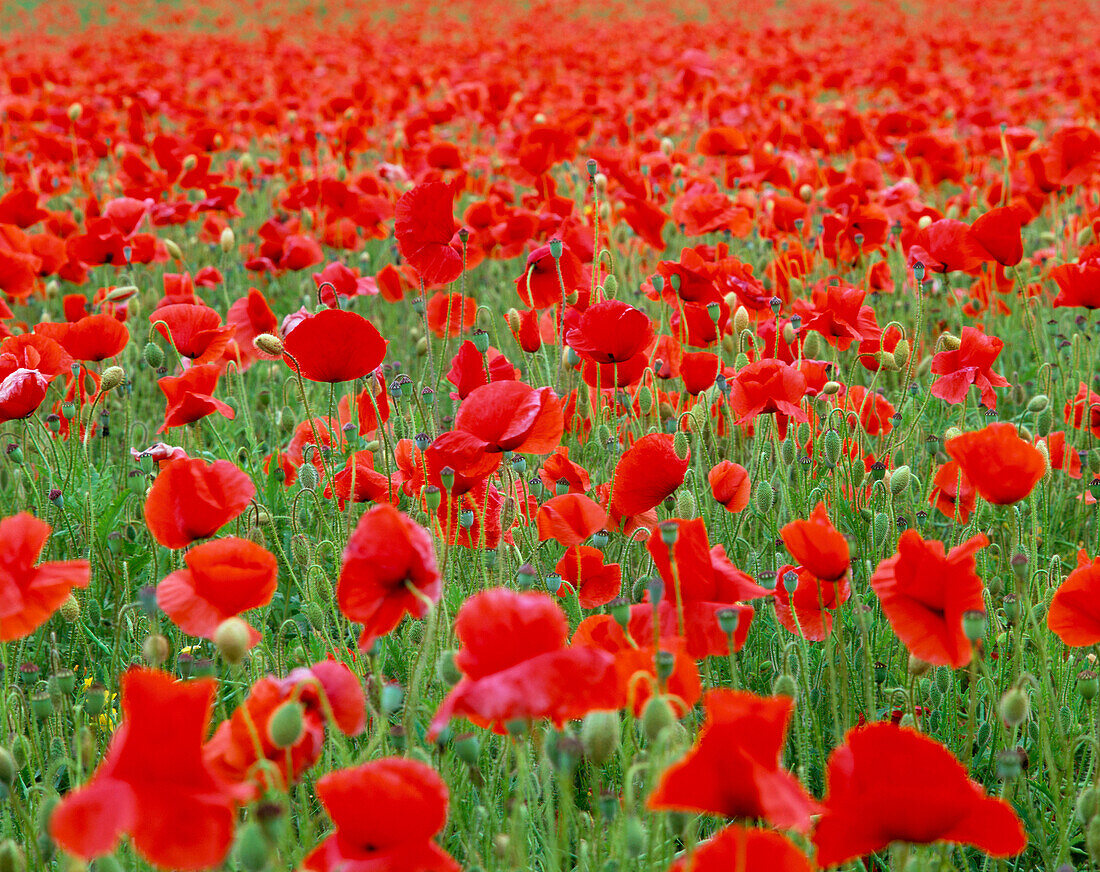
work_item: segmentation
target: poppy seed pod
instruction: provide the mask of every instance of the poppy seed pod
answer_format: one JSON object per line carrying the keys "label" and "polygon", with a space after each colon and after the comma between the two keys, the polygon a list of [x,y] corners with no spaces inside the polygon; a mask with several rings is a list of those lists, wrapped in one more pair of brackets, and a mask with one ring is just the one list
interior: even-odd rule
{"label": "poppy seed pod", "polygon": [[969,610],[963,613],[962,622],[963,633],[970,642],[975,643],[981,640],[985,635],[987,628],[987,616],[984,611],[974,610]]}
{"label": "poppy seed pod", "polygon": [[301,703],[295,700],[289,700],[274,710],[267,724],[267,732],[269,740],[278,748],[283,749],[288,748],[295,744],[302,735],[304,727],[304,712]]}
{"label": "poppy seed pod", "polygon": [[270,333],[262,333],[253,339],[253,344],[257,349],[265,354],[277,357],[284,353],[284,346],[282,340]]}
{"label": "poppy seed pod", "polygon": [[1091,670],[1084,670],[1078,673],[1076,683],[1077,690],[1082,699],[1086,701],[1090,701],[1095,698],[1100,689],[1100,678],[1097,673]]}

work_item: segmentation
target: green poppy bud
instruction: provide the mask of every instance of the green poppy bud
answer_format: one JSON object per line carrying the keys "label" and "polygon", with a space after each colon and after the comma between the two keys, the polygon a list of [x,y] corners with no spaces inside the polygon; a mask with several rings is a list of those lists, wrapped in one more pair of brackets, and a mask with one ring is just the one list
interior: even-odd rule
{"label": "green poppy bud", "polygon": [[276,709],[269,720],[267,726],[268,739],[278,748],[283,749],[288,748],[295,744],[302,735],[304,726],[302,705],[296,701],[288,700]]}

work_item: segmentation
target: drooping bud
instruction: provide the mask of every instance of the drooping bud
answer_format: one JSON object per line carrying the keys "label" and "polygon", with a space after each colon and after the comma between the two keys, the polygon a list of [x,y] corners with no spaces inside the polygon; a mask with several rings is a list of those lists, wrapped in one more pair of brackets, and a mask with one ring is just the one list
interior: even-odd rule
{"label": "drooping bud", "polygon": [[946,332],[941,335],[941,341],[944,348],[949,351],[958,350],[961,346],[961,339],[953,334]]}
{"label": "drooping bud", "polygon": [[121,366],[113,365],[105,369],[101,377],[100,388],[101,392],[105,393],[118,387],[125,381],[125,372]]}
{"label": "drooping bud", "polygon": [[617,712],[609,711],[595,711],[588,714],[582,722],[580,738],[586,756],[597,766],[603,766],[612,756],[620,745],[620,720]]}
{"label": "drooping bud", "polygon": [[273,713],[267,724],[268,737],[277,748],[284,749],[290,747],[298,741],[304,729],[303,710],[301,703],[294,700],[288,700],[277,708]]}
{"label": "drooping bud", "polygon": [[183,260],[183,254],[182,250],[174,240],[166,238],[162,240],[170,256],[177,260]]}
{"label": "drooping bud", "polygon": [[911,471],[909,466],[901,466],[894,470],[890,477],[889,484],[892,495],[896,497],[900,496],[908,487],[912,479]]}
{"label": "drooping bud", "polygon": [[647,703],[642,715],[642,724],[645,734],[650,741],[655,741],[663,730],[675,724],[677,719],[673,710],[667,699],[660,695],[654,695]]}
{"label": "drooping bud", "polygon": [[282,340],[278,337],[269,333],[263,333],[255,337],[253,344],[257,349],[265,354],[275,357],[281,356],[284,352],[284,346]]}
{"label": "drooping bud", "polygon": [[231,253],[235,245],[235,237],[232,228],[226,226],[221,232],[219,239],[219,244],[220,248],[223,253]]}
{"label": "drooping bud", "polygon": [[1028,716],[1030,709],[1028,697],[1020,687],[1013,687],[1008,690],[1000,700],[999,709],[1001,716],[1008,727],[1015,727],[1022,723]]}
{"label": "drooping bud", "polygon": [[239,617],[234,616],[221,622],[215,630],[213,641],[218,651],[226,662],[232,665],[236,665],[240,663],[249,649],[251,639],[248,625]]}

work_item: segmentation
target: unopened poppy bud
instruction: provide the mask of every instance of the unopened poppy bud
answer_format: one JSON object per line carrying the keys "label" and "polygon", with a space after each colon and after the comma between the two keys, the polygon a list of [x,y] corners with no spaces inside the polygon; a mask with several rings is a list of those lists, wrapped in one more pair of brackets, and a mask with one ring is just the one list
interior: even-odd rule
{"label": "unopened poppy bud", "polygon": [[675,724],[677,719],[673,710],[667,699],[661,695],[655,695],[647,702],[642,715],[642,728],[649,741],[655,741],[663,730]]}
{"label": "unopened poppy bud", "polygon": [[[605,277],[603,285],[605,296],[610,298],[614,298],[618,291],[618,279],[612,274],[610,274]],[[717,323],[713,315],[712,318]]]}
{"label": "unopened poppy bud", "polygon": [[908,661],[908,671],[911,676],[919,677],[925,674],[931,667],[930,663],[911,654]]}
{"label": "unopened poppy bud", "polygon": [[1100,864],[1100,816],[1094,816],[1087,827],[1086,834],[1086,849],[1093,864]]}
{"label": "unopened poppy bud", "polygon": [[0,872],[26,872],[26,861],[22,848],[12,839],[8,838],[0,842]]}
{"label": "unopened poppy bud", "polygon": [[784,340],[788,345],[792,345],[795,341],[797,337],[797,331],[791,322],[787,322],[782,329],[782,335]]}
{"label": "unopened poppy bud", "polygon": [[105,368],[101,377],[100,391],[105,393],[118,387],[125,381],[125,372],[122,367],[116,365]]}
{"label": "unopened poppy bud", "polygon": [[958,350],[961,346],[961,339],[953,334],[946,332],[941,335],[941,342],[944,348],[949,351]]}
{"label": "unopened poppy bud", "polygon": [[682,430],[678,430],[673,437],[673,444],[674,452],[680,460],[686,460],[690,453],[690,438],[688,433]]}
{"label": "unopened poppy bud", "polygon": [[796,446],[794,442],[791,438],[787,438],[780,444],[779,449],[781,459],[784,465],[788,466],[794,463],[796,458]]}
{"label": "unopened poppy bud", "polygon": [[83,111],[83,105],[79,102],[72,102],[67,109],[67,116],[71,122],[75,122],[81,118]]}
{"label": "unopened poppy bud", "polygon": [[892,353],[894,365],[898,370],[902,369],[908,361],[910,352],[910,343],[905,339],[900,339]]}
{"label": "unopened poppy bud", "polygon": [[219,244],[220,248],[223,253],[231,253],[235,245],[235,236],[232,228],[226,226],[221,232],[219,238]]}
{"label": "unopened poppy bud", "polygon": [[510,330],[514,333],[518,333],[521,329],[522,326],[521,317],[518,311],[514,308],[510,308],[504,313],[505,320]]}
{"label": "unopened poppy bud", "polygon": [[794,677],[786,672],[777,676],[772,685],[772,695],[777,696],[785,696],[791,699],[795,699],[797,695],[797,683]]}
{"label": "unopened poppy bud", "polygon": [[1045,394],[1038,394],[1030,399],[1027,405],[1027,411],[1034,414],[1038,414],[1044,411],[1049,405],[1049,397]]}
{"label": "unopened poppy bud", "polygon": [[627,855],[633,860],[639,858],[645,851],[647,847],[647,835],[643,824],[640,819],[632,815],[626,819],[624,827],[624,845]]}
{"label": "unopened poppy bud", "polygon": [[253,341],[254,346],[260,351],[268,355],[277,357],[282,355],[284,351],[284,346],[282,340],[278,337],[269,333],[263,333],[255,337]]}
{"label": "unopened poppy bud", "polygon": [[735,369],[739,371],[749,365],[749,357],[743,352],[737,352],[734,363]]}
{"label": "unopened poppy bud", "polygon": [[1045,440],[1041,440],[1034,445],[1042,457],[1044,464],[1045,475],[1050,475],[1052,468],[1049,452],[1049,449]]}
{"label": "unopened poppy bud", "polygon": [[839,462],[842,448],[842,440],[838,431],[834,429],[830,428],[826,433],[823,440],[825,457],[829,463],[834,465]]}
{"label": "unopened poppy bud", "polygon": [[15,761],[10,751],[6,748],[0,746],[0,784],[8,786],[13,784],[18,771]]}
{"label": "unopened poppy bud", "polygon": [[143,641],[142,650],[143,659],[151,666],[157,666],[163,663],[167,660],[170,650],[168,641],[163,635],[157,634],[151,634]]}
{"label": "unopened poppy bud", "polygon": [[829,379],[823,386],[820,393],[825,396],[831,396],[837,394],[842,386],[837,382]]}
{"label": "unopened poppy bud", "polygon": [[[1037,414],[1036,423],[1036,429],[1040,436],[1047,437],[1051,431],[1053,424],[1053,416],[1051,408],[1047,407]],[[1021,427],[1021,431],[1027,428]]]}
{"label": "unopened poppy bud", "polygon": [[213,639],[215,645],[222,658],[231,665],[237,665],[242,661],[250,646],[250,634],[248,625],[239,617],[234,616],[222,621],[216,628]]}
{"label": "unopened poppy bud", "polygon": [[766,481],[758,481],[752,491],[752,501],[755,509],[761,514],[765,514],[771,510],[774,502],[774,492],[770,483]]}
{"label": "unopened poppy bud", "polygon": [[647,415],[652,411],[654,403],[653,394],[649,387],[643,385],[638,391],[638,397],[639,407],[642,415]]}
{"label": "unopened poppy bud", "polygon": [[884,512],[879,512],[875,514],[872,524],[872,536],[873,542],[877,545],[885,542],[889,532],[890,526],[890,517]]}
{"label": "unopened poppy bud", "polygon": [[174,240],[166,238],[162,240],[166,249],[170,256],[177,260],[183,260],[183,254],[182,250]]}
{"label": "unopened poppy bud", "polygon": [[275,709],[267,724],[267,732],[269,740],[278,748],[283,749],[288,748],[295,744],[301,736],[304,728],[303,711],[302,704],[294,700],[288,700]]}
{"label": "unopened poppy bud", "polygon": [[961,435],[962,434],[962,430],[956,426],[952,426],[947,428],[944,433],[944,441],[945,443]]}
{"label": "unopened poppy bud", "polygon": [[875,358],[879,366],[883,371],[890,372],[896,372],[902,367],[896,362],[894,354],[888,351],[883,350],[875,353]]}
{"label": "unopened poppy bud", "polygon": [[319,483],[319,473],[315,466],[310,462],[306,462],[298,469],[298,482],[300,487],[305,490],[315,490]]}
{"label": "unopened poppy bud", "polygon": [[453,745],[456,755],[468,766],[476,766],[480,758],[480,743],[476,734],[472,733],[464,733],[454,738]]}
{"label": "unopened poppy bud", "polygon": [[742,332],[749,328],[750,320],[750,316],[748,310],[743,305],[739,305],[736,310],[734,316],[733,323],[734,335],[741,336]]}
{"label": "unopened poppy bud", "polygon": [[247,821],[238,830],[234,854],[240,868],[246,872],[260,872],[268,867],[271,857],[271,843],[259,824],[254,821]]}
{"label": "unopened poppy bud", "polygon": [[975,643],[983,639],[987,629],[987,616],[985,612],[980,610],[968,610],[963,613],[962,620],[962,628],[965,636],[970,642]]}
{"label": "unopened poppy bud", "polygon": [[164,364],[164,353],[160,346],[153,342],[150,342],[145,345],[143,352],[143,357],[147,365],[156,370]]}
{"label": "unopened poppy bud", "polygon": [[613,756],[620,744],[620,719],[617,711],[594,711],[585,716],[581,726],[580,739],[586,757],[596,766],[602,766]]}
{"label": "unopened poppy bud", "polygon": [[1002,718],[1008,727],[1014,727],[1019,725],[1028,717],[1030,706],[1028,698],[1024,691],[1018,687],[1012,687],[1000,699],[999,710]]}
{"label": "unopened poppy bud", "polygon": [[449,686],[453,686],[462,678],[462,674],[455,661],[455,655],[457,653],[453,650],[444,650],[439,656],[436,666],[436,673],[441,680]]}
{"label": "unopened poppy bud", "polygon": [[1091,670],[1083,670],[1077,674],[1077,690],[1082,699],[1086,701],[1090,701],[1095,698],[1100,688],[1100,678],[1097,673]]}
{"label": "unopened poppy bud", "polygon": [[896,497],[900,496],[909,487],[912,477],[910,467],[906,466],[900,466],[891,473],[889,483],[891,493]]}
{"label": "unopened poppy bud", "polygon": [[697,503],[694,493],[688,489],[683,489],[677,494],[675,506],[675,510],[678,517],[686,519],[691,519],[696,517],[697,513]]}
{"label": "unopened poppy bud", "polygon": [[1095,786],[1089,786],[1083,790],[1076,800],[1075,808],[1078,818],[1082,824],[1087,825],[1100,811],[1100,793]]}
{"label": "unopened poppy bud", "polygon": [[813,199],[814,193],[813,187],[807,183],[803,183],[799,188],[798,193],[803,202],[808,203]]}

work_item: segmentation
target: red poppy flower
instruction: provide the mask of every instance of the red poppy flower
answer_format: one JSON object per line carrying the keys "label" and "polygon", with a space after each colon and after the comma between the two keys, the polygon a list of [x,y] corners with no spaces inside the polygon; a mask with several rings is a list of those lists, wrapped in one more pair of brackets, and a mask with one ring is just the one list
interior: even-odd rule
{"label": "red poppy flower", "polygon": [[771,872],[812,872],[813,865],[790,840],[778,833],[732,825],[721,830],[709,840],[699,844],[691,854],[678,860],[669,868],[668,872],[755,872],[762,869]]}
{"label": "red poppy flower", "polygon": [[807,384],[806,376],[796,367],[772,358],[766,358],[749,364],[738,371],[730,384],[729,400],[738,424],[749,424],[760,414],[775,414],[777,430],[780,438],[785,438],[788,422],[792,419],[799,423],[808,421],[807,413],[799,405],[806,392]]}
{"label": "red poppy flower", "polygon": [[976,431],[961,434],[947,441],[944,447],[948,455],[954,459],[982,498],[995,505],[1010,505],[1027,497],[1045,473],[1045,462],[1040,451],[1019,436],[1014,425],[1006,422],[998,422]]}
{"label": "red poppy flower", "polygon": [[[362,684],[345,664],[325,659],[311,666],[294,669],[284,679],[268,676],[260,679],[252,687],[247,698],[217,729],[203,749],[206,762],[214,773],[226,782],[248,784],[251,793],[257,794],[264,788],[284,789],[319,760],[324,747],[325,729],[331,711],[334,726],[346,735],[353,736],[363,732],[366,720],[366,703]],[[301,706],[303,727],[298,739],[288,748],[277,747],[272,741],[268,726],[275,711],[292,698]],[[267,775],[270,769],[255,766],[263,758],[281,774],[282,784],[271,785]]]}
{"label": "red poppy flower", "polygon": [[247,295],[238,299],[230,305],[226,317],[226,324],[233,329],[233,348],[226,348],[226,356],[237,362],[239,370],[244,370],[263,355],[254,346],[255,337],[265,333],[278,334],[278,321],[262,292],[255,288],[250,288]]}
{"label": "red poppy flower", "polygon": [[[851,592],[848,576],[844,575],[837,581],[831,581],[820,578],[805,568],[789,565],[780,566],[777,576],[777,585],[772,592],[776,614],[779,621],[788,631],[811,641],[824,641],[831,632],[833,617],[832,612],[848,600]],[[787,576],[792,573],[795,577],[793,592],[787,589]]]}
{"label": "red poppy flower", "polygon": [[44,375],[50,383],[58,376],[71,374],[73,358],[60,343],[40,333],[26,333],[6,337],[0,344],[0,373],[20,368],[35,370]]}
{"label": "red poppy flower", "polygon": [[570,493],[584,493],[591,489],[590,477],[586,469],[569,458],[569,447],[564,445],[558,447],[555,452],[544,460],[539,476],[542,483],[548,490],[553,491],[558,483],[563,481],[568,484]]}
{"label": "red poppy flower", "polygon": [[680,365],[680,374],[686,391],[694,397],[713,386],[722,367],[721,359],[716,354],[704,351],[684,353]]}
{"label": "red poppy flower", "polygon": [[810,816],[818,810],[795,776],[781,768],[781,758],[793,705],[787,697],[764,698],[747,692],[711,689],[704,696],[705,720],[695,744],[682,759],[665,770],[647,803],[648,808],[702,812],[733,818],[763,818],[774,826],[804,833],[810,829]]}
{"label": "red poppy flower", "polygon": [[690,454],[682,459],[675,454],[672,435],[658,433],[646,435],[639,439],[620,457],[614,472],[610,507],[623,516],[634,516],[653,509],[683,484],[690,461]]}
{"label": "red poppy flower", "polygon": [[213,396],[220,376],[220,366],[214,363],[193,366],[177,377],[165,377],[158,379],[157,383],[167,399],[164,424],[156,431],[161,434],[171,428],[194,422],[216,412],[231,420],[235,418],[235,412],[229,405]]}
{"label": "red poppy flower", "polygon": [[556,593],[560,596],[565,596],[568,590],[566,582],[576,591],[582,608],[596,608],[606,604],[621,594],[621,566],[617,563],[604,563],[604,553],[597,548],[580,545],[569,547],[555,566],[555,570],[562,576],[563,582]]}
{"label": "red poppy flower", "polygon": [[428,765],[413,759],[385,758],[328,774],[317,782],[316,793],[335,824],[335,832],[319,844],[303,861],[303,869],[318,872],[460,872],[460,865],[431,839],[444,828],[447,813],[448,793],[442,778]]}
{"label": "red poppy flower", "polygon": [[49,384],[47,376],[37,370],[19,367],[11,355],[0,355],[0,423],[27,418],[36,411],[44,400]]}
{"label": "red poppy flower", "polygon": [[749,149],[747,141],[743,133],[735,128],[727,126],[711,127],[700,136],[696,146],[698,153],[707,156],[736,157],[749,154]]}
{"label": "red poppy flower", "polygon": [[1003,266],[1014,266],[1020,263],[1023,257],[1021,230],[1024,222],[1021,209],[1015,206],[1001,206],[992,209],[974,221],[971,227],[971,236],[995,261]]}
{"label": "red poppy flower", "polygon": [[[157,604],[182,631],[190,635],[212,640],[219,625],[225,620],[246,611],[267,605],[276,590],[278,569],[276,558],[264,548],[248,540],[236,538],[224,538],[198,545],[183,555],[187,568],[175,571],[164,578],[156,588]],[[253,628],[249,627],[249,648],[258,643],[263,636]]]}
{"label": "red poppy flower", "polygon": [[451,368],[447,374],[447,379],[456,387],[458,399],[464,399],[476,388],[493,381],[516,380],[518,373],[506,356],[490,346],[483,358],[472,341],[466,340],[460,346],[451,363]]}
{"label": "red poppy flower", "polygon": [[594,533],[604,528],[607,519],[606,513],[598,503],[583,494],[572,494],[566,493],[547,500],[539,509],[537,517],[538,532],[540,541],[553,539],[566,547],[580,545]]}
{"label": "red poppy flower", "polygon": [[129,333],[127,327],[109,314],[93,314],[84,317],[75,322],[51,323],[41,323],[35,326],[35,333],[45,336],[58,342],[74,360],[89,362],[96,362],[114,357],[121,353],[129,341]]}
{"label": "red poppy flower", "polygon": [[880,337],[880,332],[872,307],[863,305],[866,295],[865,289],[847,284],[834,283],[834,279],[824,279],[813,286],[811,300],[797,299],[794,304],[794,312],[803,319],[802,331],[815,330],[832,345],[841,350],[846,350],[852,343]]}
{"label": "red poppy flower", "polygon": [[665,636],[660,641],[660,651],[673,655],[673,669],[663,681],[657,677],[656,657],[659,650],[654,648],[652,636],[629,637],[610,615],[596,615],[584,619],[578,626],[572,640],[572,648],[586,647],[607,652],[614,657],[615,685],[608,706],[619,709],[626,708],[639,718],[643,715],[648,701],[659,692],[683,717],[698,701],[702,692],[698,669],[695,661],[686,653],[682,639]]}
{"label": "red poppy flower", "polygon": [[1016,813],[1005,800],[988,797],[981,786],[968,778],[965,768],[942,744],[913,730],[882,722],[850,730],[843,745],[833,751],[827,766],[827,793],[812,838],[817,848],[816,863],[827,868],[882,849],[896,841],[918,844],[948,842],[972,845],[993,856],[1006,857],[1021,853],[1028,842]]}
{"label": "red poppy flower", "polygon": [[1082,381],[1075,396],[1066,402],[1064,409],[1064,420],[1076,429],[1088,429],[1096,439],[1100,439],[1100,394],[1093,391]]}
{"label": "red poppy flower", "polygon": [[594,710],[614,707],[610,699],[615,687],[614,659],[605,651],[567,647],[568,621],[558,605],[542,593],[518,593],[502,587],[477,593],[461,606],[453,627],[461,647],[454,661],[464,675],[437,709],[428,735],[432,740],[453,717],[465,717],[476,724],[502,732],[508,721],[549,719],[560,725]]}
{"label": "red poppy flower", "polygon": [[963,524],[967,523],[976,505],[976,490],[957,462],[953,460],[939,467],[933,479],[933,488],[929,502],[946,516]]}
{"label": "red poppy flower", "polygon": [[438,337],[449,336],[457,336],[473,327],[477,312],[477,301],[472,297],[455,294],[438,293],[431,296],[427,301],[426,314],[429,329]]}
{"label": "red poppy flower", "polygon": [[779,530],[784,543],[791,554],[807,572],[825,581],[835,582],[847,576],[850,566],[850,550],[846,540],[829,519],[824,503],[819,502],[808,519],[792,521]]}
{"label": "red poppy flower", "polygon": [[730,513],[738,513],[747,507],[751,494],[751,485],[747,470],[739,464],[726,460],[721,460],[708,472],[708,480],[713,498]]}
{"label": "red poppy flower", "polygon": [[933,358],[931,371],[942,377],[933,382],[931,394],[954,404],[964,402],[968,388],[973,384],[979,388],[981,401],[991,409],[996,409],[996,396],[992,388],[1008,386],[1008,381],[999,374],[992,371],[991,367],[1005,345],[999,338],[987,335],[974,328],[967,326],[962,328],[959,348],[937,353]]}
{"label": "red poppy flower", "polygon": [[356,452],[347,460],[345,467],[334,475],[332,489],[343,507],[343,501],[350,500],[357,503],[370,501],[377,502],[396,500],[399,493],[399,485],[382,473],[375,470],[373,452],[366,450]]}
{"label": "red poppy flower", "polygon": [[1058,266],[1051,270],[1051,275],[1057,284],[1060,291],[1051,304],[1055,307],[1082,307],[1090,310],[1100,308],[1100,256],[1095,256],[1081,261]]}
{"label": "red poppy flower", "polygon": [[336,309],[324,309],[300,320],[286,336],[284,342],[285,358],[290,368],[299,370],[303,377],[312,381],[335,383],[350,381],[367,375],[377,369],[385,357],[387,342],[369,320],[353,312]]}
{"label": "red poppy flower", "polygon": [[[137,854],[157,866],[181,870],[201,870],[223,862],[232,844],[237,805],[243,794],[217,778],[202,758],[202,743],[208,727],[217,683],[212,679],[178,682],[164,672],[135,668],[124,674],[121,684],[122,723],[112,737],[106,755],[88,782],[65,796],[50,817],[49,834],[64,850],[86,860],[112,853],[121,835],[129,834]],[[179,826],[180,809],[187,809],[188,826]]]}
{"label": "red poppy flower", "polygon": [[86,588],[90,579],[90,564],[86,559],[35,564],[53,530],[49,524],[25,512],[0,520],[0,641],[10,641],[26,637],[48,620],[67,598],[74,587]]}
{"label": "red poppy flower", "polygon": [[[474,389],[461,404],[454,420],[454,430],[463,432],[474,438],[483,451],[494,454],[509,451],[518,453],[539,454],[549,453],[558,447],[564,430],[561,401],[550,387],[534,388],[524,382],[509,380],[490,383]],[[436,440],[444,445],[453,440],[442,437]]]}
{"label": "red poppy flower", "polygon": [[972,656],[972,647],[963,630],[962,619],[965,611],[984,611],[983,584],[975,569],[974,553],[989,543],[982,533],[953,548],[945,556],[943,543],[935,540],[925,540],[914,530],[908,529],[900,537],[895,554],[879,563],[870,582],[895,633],[912,655],[932,665],[958,667],[968,665]]}
{"label": "red poppy flower", "polygon": [[954,271],[973,272],[992,257],[974,236],[969,225],[962,221],[944,218],[934,221],[926,228],[918,231],[909,253],[910,262],[921,261],[929,271],[943,273]]}
{"label": "red poppy flower", "polygon": [[157,308],[148,317],[159,334],[172,343],[181,356],[192,359],[196,364],[205,364],[221,359],[229,341],[234,336],[233,328],[223,325],[219,314],[213,309],[205,305],[186,303],[175,303]]}
{"label": "red poppy flower", "polygon": [[461,276],[463,265],[461,241],[456,238],[458,228],[453,218],[453,204],[456,191],[454,186],[439,182],[428,182],[410,189],[398,199],[395,209],[395,234],[398,248],[403,258],[413,267],[427,286],[447,284]]}
{"label": "red poppy flower", "polygon": [[359,639],[359,647],[368,647],[374,639],[392,631],[406,613],[416,617],[423,617],[428,611],[423,599],[439,600],[443,582],[437,566],[431,535],[426,530],[388,503],[373,508],[361,517],[344,550],[336,593],[338,606],[346,618],[365,625]]}
{"label": "red poppy flower", "polygon": [[1100,643],[1100,557],[1090,560],[1085,549],[1080,549],[1077,556],[1077,566],[1056,590],[1047,613],[1047,626],[1067,645],[1073,647],[1084,647]]}
{"label": "red poppy flower", "polygon": [[632,385],[640,379],[648,363],[646,351],[655,336],[653,323],[641,310],[617,300],[608,300],[589,307],[578,317],[573,317],[574,309],[567,316],[566,342],[582,359],[582,375],[587,385],[611,388]]}
{"label": "red poppy flower", "polygon": [[194,541],[212,535],[243,512],[255,494],[255,487],[249,477],[229,461],[219,460],[209,464],[197,457],[173,461],[162,466],[148,493],[144,507],[144,519],[156,542],[170,548],[182,548]]}
{"label": "red poppy flower", "polygon": [[[544,245],[531,252],[527,259],[524,273],[515,280],[517,293],[526,306],[532,309],[544,309],[563,303],[563,285],[565,297],[582,288],[585,282],[581,260],[570,249],[568,245],[563,244],[561,256],[556,265],[549,245]],[[561,279],[557,276],[560,267]]]}
{"label": "red poppy flower", "polygon": [[850,410],[848,417],[849,428],[854,430],[858,424],[868,436],[888,435],[892,430],[895,407],[879,392],[870,392],[862,385],[851,385],[834,395],[834,400],[838,408]]}
{"label": "red poppy flower", "polygon": [[[730,639],[720,626],[717,613],[724,610],[734,610],[738,619],[732,642],[734,650],[740,650],[746,639],[755,610],[744,601],[770,596],[768,592],[730,562],[722,544],[711,547],[703,519],[686,520],[674,519],[665,524],[676,526],[676,541],[671,551],[665,543],[660,529],[654,530],[647,543],[647,548],[664,583],[664,593],[656,611],[660,637],[682,637],[691,656],[700,659],[709,656],[724,656],[729,653]],[[632,606],[629,628],[631,635],[638,639],[652,639],[653,633],[654,607],[648,602]]]}

